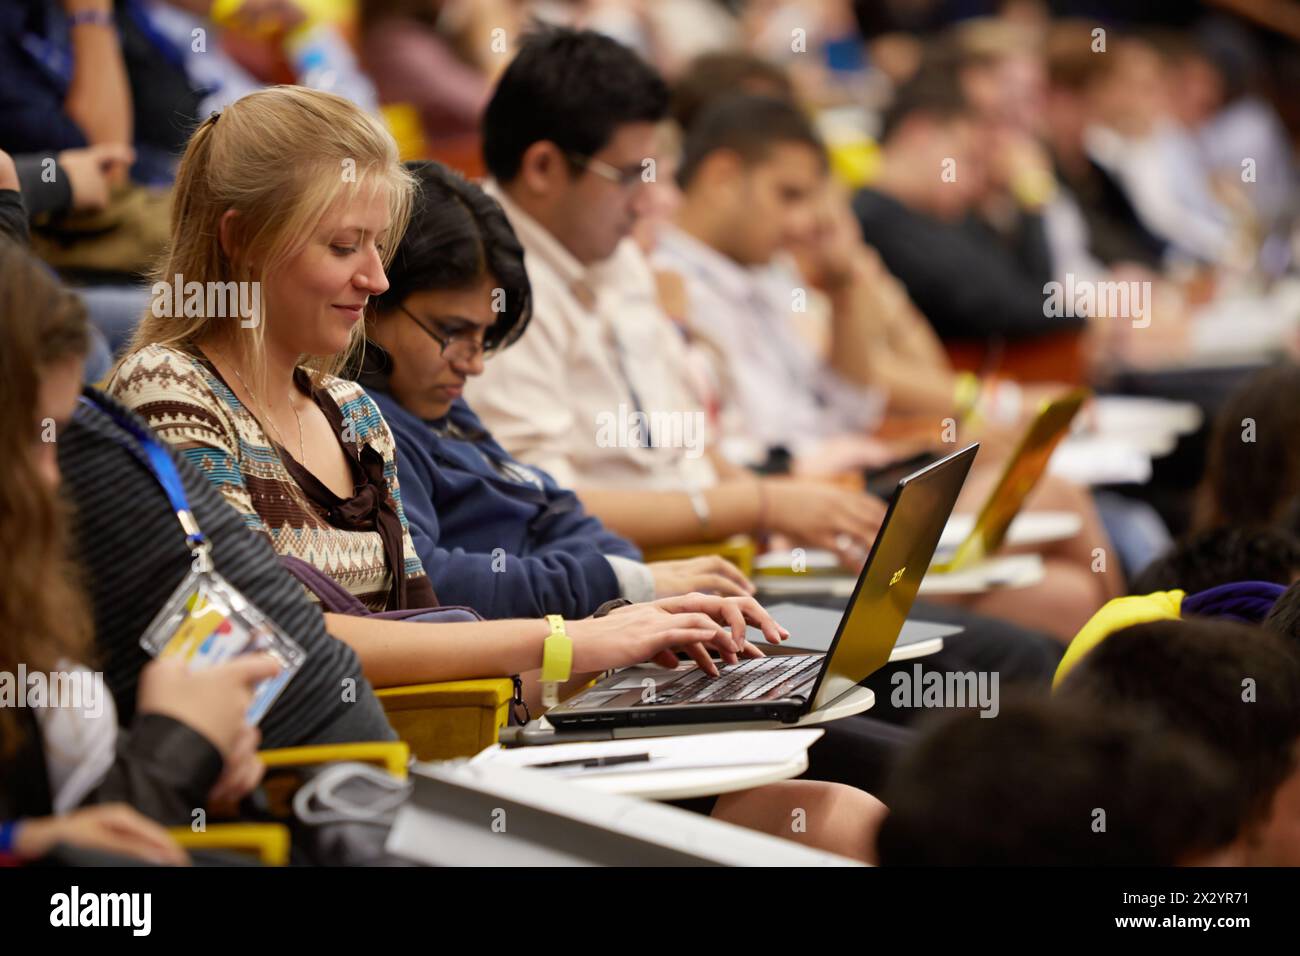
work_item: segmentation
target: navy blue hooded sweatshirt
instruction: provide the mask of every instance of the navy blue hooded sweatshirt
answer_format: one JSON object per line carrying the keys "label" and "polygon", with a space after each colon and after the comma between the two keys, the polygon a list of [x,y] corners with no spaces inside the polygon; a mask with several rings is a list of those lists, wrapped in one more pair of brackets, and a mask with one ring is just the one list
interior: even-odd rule
{"label": "navy blue hooded sweatshirt", "polygon": [[[418,555],[441,604],[470,606],[487,618],[532,617],[553,613],[569,617],[586,617],[605,602],[621,596],[616,576],[606,554],[641,561],[641,554],[634,544],[608,530],[596,517],[586,513],[574,492],[560,488],[548,474],[515,461],[491,436],[462,398],[456,401],[445,419],[428,423],[404,408],[368,376],[362,382],[381,410],[395,438],[403,504]],[[494,463],[526,472],[538,481],[504,476]],[[450,424],[456,432],[473,438],[450,438],[438,433]]]}

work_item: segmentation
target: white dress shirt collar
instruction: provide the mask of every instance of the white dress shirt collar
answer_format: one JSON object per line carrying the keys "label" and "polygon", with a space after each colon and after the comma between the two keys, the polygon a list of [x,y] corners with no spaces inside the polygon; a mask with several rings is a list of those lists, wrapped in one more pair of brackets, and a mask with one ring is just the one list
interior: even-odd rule
{"label": "white dress shirt collar", "polygon": [[484,191],[499,202],[528,256],[545,263],[569,288],[587,308],[592,308],[596,285],[589,269],[573,256],[546,228],[512,199],[496,180],[490,179],[483,184]]}

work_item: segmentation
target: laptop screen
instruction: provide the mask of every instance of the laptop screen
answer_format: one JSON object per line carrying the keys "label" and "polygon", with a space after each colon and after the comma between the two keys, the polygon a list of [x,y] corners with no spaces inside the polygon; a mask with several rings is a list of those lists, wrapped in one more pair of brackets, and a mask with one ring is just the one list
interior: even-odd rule
{"label": "laptop screen", "polygon": [[957,550],[949,564],[953,569],[970,566],[1000,548],[1012,522],[1048,467],[1049,461],[1057,446],[1067,433],[1071,422],[1091,393],[1085,389],[1077,389],[1045,404],[1022,438],[994,489],[979,514],[972,532]]}

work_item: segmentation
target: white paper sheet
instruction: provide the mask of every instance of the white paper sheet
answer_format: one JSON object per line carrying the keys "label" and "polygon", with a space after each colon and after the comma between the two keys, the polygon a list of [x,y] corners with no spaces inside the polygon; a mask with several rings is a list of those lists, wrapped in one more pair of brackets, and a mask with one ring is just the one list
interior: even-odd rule
{"label": "white paper sheet", "polygon": [[618,764],[602,768],[568,769],[539,769],[538,773],[566,777],[611,773],[621,774],[721,767],[784,764],[800,756],[825,732],[820,728],[798,730],[742,731],[591,742],[576,742],[504,749],[498,746],[484,750],[470,761],[471,766],[489,765],[527,768],[540,763],[646,753],[650,754],[650,761]]}
{"label": "white paper sheet", "polygon": [[1057,447],[1049,464],[1049,473],[1085,486],[1128,483],[1145,484],[1152,476],[1152,460],[1148,452],[1132,443],[1121,440],[1092,436],[1071,436]]}

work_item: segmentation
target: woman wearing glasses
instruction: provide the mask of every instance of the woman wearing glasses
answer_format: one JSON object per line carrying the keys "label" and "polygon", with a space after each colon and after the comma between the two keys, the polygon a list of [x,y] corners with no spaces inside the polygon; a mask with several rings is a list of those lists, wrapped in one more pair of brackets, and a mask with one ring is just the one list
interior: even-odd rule
{"label": "woman wearing glasses", "polygon": [[[414,185],[386,131],[351,103],[332,94],[279,86],[249,95],[199,126],[189,143],[176,182],[171,248],[159,272],[160,284],[185,283],[160,295],[111,379],[109,390],[204,471],[253,530],[266,535],[279,555],[301,559],[373,612],[427,608],[438,603],[410,537],[398,481],[393,438],[380,412],[358,384],[335,376],[363,340],[363,318],[369,298],[389,290],[385,270],[407,222]],[[714,673],[709,647],[728,661],[761,653],[743,639],[745,620],[760,626],[773,642],[783,639],[780,630],[751,598],[694,594],[621,608],[599,618],[440,623],[383,620],[364,615],[327,614],[327,628],[355,648],[367,677],[377,686],[522,673],[531,696],[548,637],[567,625],[573,678],[650,658],[673,664],[679,648]],[[238,287],[241,301],[257,305],[251,314],[228,315],[228,289]],[[524,586],[506,575],[500,587]],[[167,304],[184,301],[183,315]]]}
{"label": "woman wearing glasses", "polygon": [[515,461],[487,432],[461,395],[468,378],[480,374],[491,355],[515,341],[528,324],[532,304],[522,249],[499,205],[480,189],[435,162],[408,166],[420,186],[411,221],[388,272],[390,288],[377,297],[360,381],[376,401],[396,438],[405,508],[417,554],[443,601],[471,606],[490,617],[560,613],[582,617],[613,597],[644,600],[697,590],[744,596],[751,586],[734,566],[718,556],[641,564],[638,549],[585,512],[574,493],[557,486],[548,474]]}

